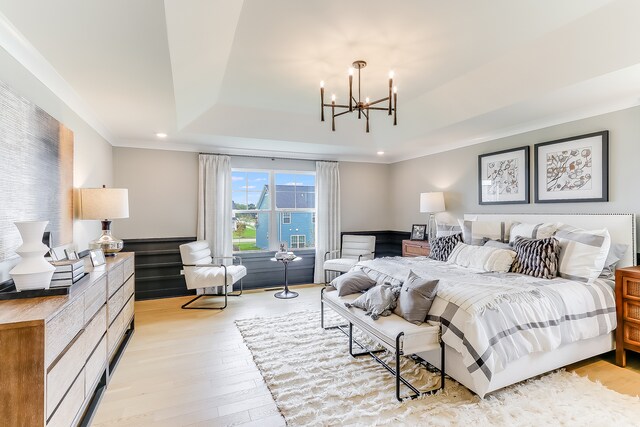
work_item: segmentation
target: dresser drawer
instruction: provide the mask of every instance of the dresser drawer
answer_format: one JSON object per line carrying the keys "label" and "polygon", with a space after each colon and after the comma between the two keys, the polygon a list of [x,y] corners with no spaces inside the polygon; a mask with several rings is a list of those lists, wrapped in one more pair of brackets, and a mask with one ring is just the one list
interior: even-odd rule
{"label": "dresser drawer", "polygon": [[85,336],[84,330],[73,344],[57,362],[51,370],[46,376],[46,414],[47,418],[52,414],[78,374],[82,369],[86,360],[85,357],[85,346],[84,342]]}
{"label": "dresser drawer", "polygon": [[134,257],[130,257],[124,260],[124,280],[126,280],[131,277],[134,273],[135,268],[134,261]]}
{"label": "dresser drawer", "polygon": [[640,323],[640,301],[624,300],[624,306],[623,315],[625,320],[632,320]]}
{"label": "dresser drawer", "polygon": [[109,327],[107,333],[107,337],[108,353],[110,357],[120,340],[122,333],[124,330],[124,321],[122,313],[117,316],[113,322]]}
{"label": "dresser drawer", "polygon": [[640,279],[632,278],[623,278],[623,297],[629,297],[640,300]]}
{"label": "dresser drawer", "polygon": [[123,318],[125,323],[128,324],[133,316],[134,315],[135,297],[133,296],[132,295],[126,304],[123,310]]}
{"label": "dresser drawer", "polygon": [[84,369],[74,382],[69,390],[69,391],[47,424],[47,427],[67,427],[71,426],[83,403],[85,396],[85,382]]}
{"label": "dresser drawer", "polygon": [[84,300],[85,304],[84,323],[88,322],[95,314],[106,302],[106,296],[107,290],[106,285],[107,279],[105,274],[104,276],[91,286],[85,293]]}
{"label": "dresser drawer", "polygon": [[124,299],[124,288],[120,288],[109,300],[107,304],[108,310],[108,321],[110,325],[119,313],[124,305],[125,300]]}
{"label": "dresser drawer", "polygon": [[116,266],[110,269],[107,273],[107,277],[108,293],[109,297],[114,294],[123,283],[124,281],[124,266],[122,262]]}
{"label": "dresser drawer", "polygon": [[83,327],[84,323],[84,295],[81,295],[64,308],[61,312],[47,323],[45,329],[45,366],[48,367]]}
{"label": "dresser drawer", "polygon": [[131,276],[125,283],[124,288],[124,299],[127,300],[130,296],[134,294],[135,288],[135,276]]}
{"label": "dresser drawer", "polygon": [[85,369],[86,384],[85,397],[87,397],[93,393],[95,385],[103,373],[106,365],[107,357],[107,337],[105,335],[98,344],[86,364]]}
{"label": "dresser drawer", "polygon": [[630,344],[634,346],[640,347],[640,322],[638,323],[628,321],[624,323],[624,342]]}
{"label": "dresser drawer", "polygon": [[96,346],[104,336],[107,330],[107,308],[104,306],[85,328],[84,335],[85,335],[84,342],[85,347],[84,358],[86,360],[94,350]]}

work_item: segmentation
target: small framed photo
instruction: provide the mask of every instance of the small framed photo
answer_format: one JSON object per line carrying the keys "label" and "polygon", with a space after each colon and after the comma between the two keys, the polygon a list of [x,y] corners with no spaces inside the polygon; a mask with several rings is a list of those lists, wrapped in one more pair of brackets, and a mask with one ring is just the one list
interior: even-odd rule
{"label": "small framed photo", "polygon": [[608,147],[609,131],[601,131],[537,144],[534,146],[535,152],[535,203],[541,203],[605,202],[609,200],[608,191]]}
{"label": "small framed photo", "polygon": [[419,240],[421,241],[426,239],[427,238],[426,229],[426,224],[413,224],[412,227],[411,235],[410,240]]}
{"label": "small framed photo", "polygon": [[93,267],[95,267],[103,265],[106,263],[105,257],[103,252],[102,249],[94,249],[90,251],[90,257]]}
{"label": "small framed photo", "polygon": [[64,250],[67,259],[70,260],[77,260],[79,259],[77,254],[75,251],[67,249]]}
{"label": "small framed photo", "polygon": [[480,205],[526,204],[530,202],[529,174],[529,146],[515,148],[486,154],[478,155],[478,181],[479,201]]}
{"label": "small framed photo", "polygon": [[59,261],[59,258],[56,253],[54,249],[52,248],[50,248],[48,254],[52,261]]}

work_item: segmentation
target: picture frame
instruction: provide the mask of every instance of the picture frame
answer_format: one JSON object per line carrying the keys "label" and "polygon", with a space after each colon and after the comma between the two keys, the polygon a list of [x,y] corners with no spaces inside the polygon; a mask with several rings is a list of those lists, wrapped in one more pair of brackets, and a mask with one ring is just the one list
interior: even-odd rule
{"label": "picture frame", "polygon": [[65,255],[68,260],[75,260],[79,259],[77,253],[73,250],[65,249],[64,251]]}
{"label": "picture frame", "polygon": [[427,225],[425,224],[413,224],[412,227],[411,235],[410,240],[423,241],[427,239],[427,231],[426,233]]}
{"label": "picture frame", "polygon": [[104,253],[101,249],[92,249],[89,254],[90,256],[91,262],[93,267],[97,267],[106,264],[106,261]]}
{"label": "picture frame", "polygon": [[609,202],[609,169],[608,165],[609,157],[609,131],[605,130],[541,143],[534,145],[535,155],[534,167],[535,173],[535,203],[566,203],[589,202]]}
{"label": "picture frame", "polygon": [[530,204],[530,146],[523,146],[479,155],[478,159],[478,189],[479,205]]}

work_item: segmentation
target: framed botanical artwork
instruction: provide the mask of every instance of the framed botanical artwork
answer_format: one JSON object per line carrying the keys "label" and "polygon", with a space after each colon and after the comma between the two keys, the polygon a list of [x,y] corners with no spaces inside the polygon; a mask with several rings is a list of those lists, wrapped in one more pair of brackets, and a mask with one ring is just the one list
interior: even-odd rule
{"label": "framed botanical artwork", "polygon": [[427,238],[426,229],[426,224],[413,224],[412,227],[411,235],[410,240],[424,240]]}
{"label": "framed botanical artwork", "polygon": [[90,251],[90,257],[93,268],[94,267],[100,266],[105,264],[106,263],[105,256],[102,250],[103,249],[94,249]]}
{"label": "framed botanical artwork", "polygon": [[586,202],[604,202],[608,200],[608,131],[603,131],[535,144],[535,203]]}
{"label": "framed botanical artwork", "polygon": [[528,204],[530,200],[529,177],[529,146],[525,146],[481,155],[478,156],[478,181],[479,205],[521,204]]}

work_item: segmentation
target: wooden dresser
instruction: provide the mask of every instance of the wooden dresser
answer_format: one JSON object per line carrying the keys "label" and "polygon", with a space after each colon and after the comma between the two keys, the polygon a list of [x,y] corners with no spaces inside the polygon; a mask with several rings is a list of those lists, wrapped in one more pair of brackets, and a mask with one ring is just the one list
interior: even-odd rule
{"label": "wooden dresser", "polygon": [[430,252],[430,246],[428,241],[408,240],[402,240],[402,256],[405,257],[428,256]]}
{"label": "wooden dresser", "polygon": [[86,269],[90,274],[73,286],[70,295],[5,301],[0,301],[0,416],[1,424],[13,426],[74,426],[80,424],[95,408],[105,390],[109,377],[133,332],[134,320],[134,254],[121,253],[108,259],[105,266]]}
{"label": "wooden dresser", "polygon": [[620,366],[626,366],[626,350],[630,350],[640,352],[640,267],[629,267],[625,268],[616,269],[616,287],[615,292],[616,296],[617,318],[616,341],[616,363]]}

